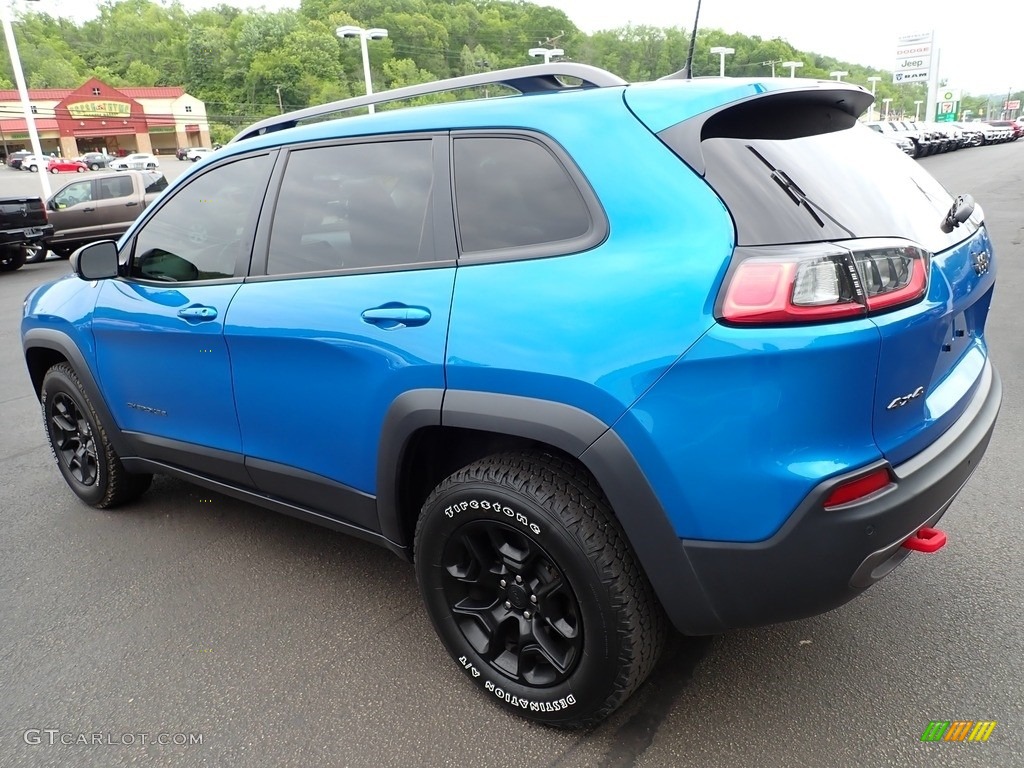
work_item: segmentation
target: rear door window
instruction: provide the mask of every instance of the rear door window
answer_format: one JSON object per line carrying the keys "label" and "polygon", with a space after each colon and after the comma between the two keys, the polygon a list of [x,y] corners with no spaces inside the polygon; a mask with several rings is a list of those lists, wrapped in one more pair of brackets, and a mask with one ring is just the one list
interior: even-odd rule
{"label": "rear door window", "polygon": [[373,270],[425,263],[434,260],[432,200],[434,193],[433,140],[425,139],[354,143],[290,151],[273,218],[266,272],[271,275],[348,270]]}

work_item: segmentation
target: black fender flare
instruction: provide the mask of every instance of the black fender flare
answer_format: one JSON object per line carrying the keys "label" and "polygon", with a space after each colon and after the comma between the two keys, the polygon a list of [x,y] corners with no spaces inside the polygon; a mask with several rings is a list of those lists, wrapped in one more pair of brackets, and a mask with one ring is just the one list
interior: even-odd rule
{"label": "black fender flare", "polygon": [[121,431],[108,408],[95,379],[91,368],[76,344],[65,332],[50,328],[32,328],[25,333],[22,344],[27,363],[29,350],[42,348],[57,352],[69,362],[79,379],[94,409],[98,415],[117,454],[123,458],[133,455],[127,440]]}
{"label": "black fender flare", "polygon": [[382,429],[377,468],[377,499],[381,533],[395,543],[402,540],[397,481],[402,460],[416,430],[429,426],[448,426],[519,437],[548,444],[580,460],[600,484],[663,607],[677,629],[687,634],[713,634],[723,628],[659,499],[627,446],[610,426],[591,414],[573,406],[535,398],[503,394],[456,390],[426,389],[406,392],[394,401],[386,415]]}

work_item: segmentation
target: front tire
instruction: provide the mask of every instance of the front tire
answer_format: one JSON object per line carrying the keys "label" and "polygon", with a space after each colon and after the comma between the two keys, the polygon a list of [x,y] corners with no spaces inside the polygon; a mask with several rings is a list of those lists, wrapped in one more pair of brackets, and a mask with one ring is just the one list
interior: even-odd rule
{"label": "front tire", "polygon": [[424,503],[414,539],[417,579],[433,624],[449,653],[485,694],[523,717],[562,728],[586,727],[598,723],[620,706],[646,679],[657,660],[665,637],[665,618],[621,528],[592,477],[579,465],[547,454],[528,452],[496,455],[471,464],[444,480]]}
{"label": "front tire", "polygon": [[147,490],[153,475],[128,473],[124,468],[76,373],[67,363],[61,363],[49,369],[43,379],[40,402],[46,431],[53,456],[62,475],[73,492],[89,505],[101,509],[111,508],[135,499]]}

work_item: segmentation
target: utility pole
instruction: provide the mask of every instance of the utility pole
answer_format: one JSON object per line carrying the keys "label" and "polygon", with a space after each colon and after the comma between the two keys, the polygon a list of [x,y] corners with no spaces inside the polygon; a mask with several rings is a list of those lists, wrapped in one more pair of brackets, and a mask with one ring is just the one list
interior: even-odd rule
{"label": "utility pole", "polygon": [[771,61],[763,61],[759,63],[763,66],[771,66],[771,77],[775,78],[776,76],[775,64],[781,64],[783,60],[773,60]]}
{"label": "utility pole", "polygon": [[280,113],[282,114],[284,113],[280,84],[275,86],[278,100]]}

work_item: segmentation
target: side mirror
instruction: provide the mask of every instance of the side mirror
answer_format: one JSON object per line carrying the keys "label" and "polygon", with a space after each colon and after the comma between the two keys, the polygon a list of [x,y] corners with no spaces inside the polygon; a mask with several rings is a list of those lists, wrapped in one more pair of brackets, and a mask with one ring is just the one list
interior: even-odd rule
{"label": "side mirror", "polygon": [[70,262],[73,271],[80,278],[88,281],[112,278],[118,276],[118,255],[116,243],[111,240],[105,240],[92,243],[80,247],[72,254]]}

